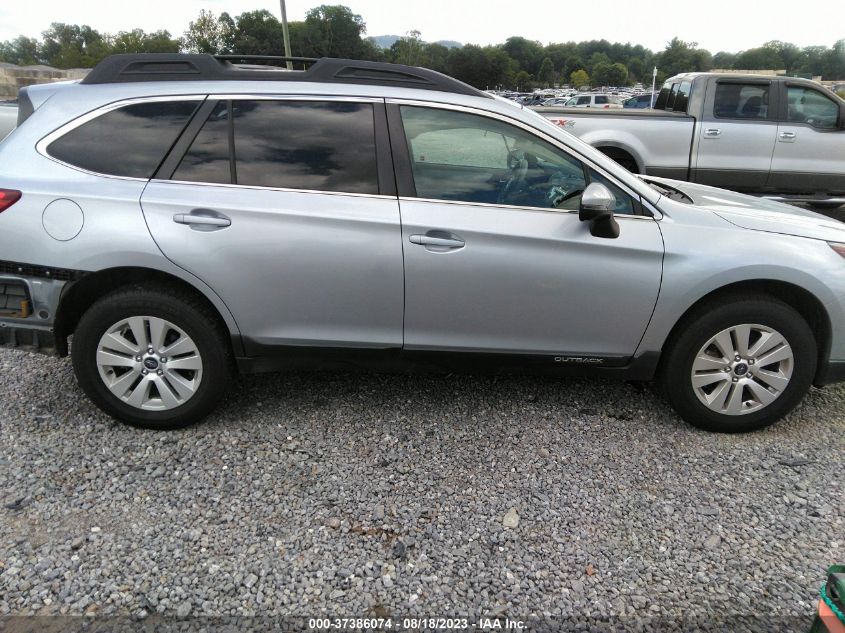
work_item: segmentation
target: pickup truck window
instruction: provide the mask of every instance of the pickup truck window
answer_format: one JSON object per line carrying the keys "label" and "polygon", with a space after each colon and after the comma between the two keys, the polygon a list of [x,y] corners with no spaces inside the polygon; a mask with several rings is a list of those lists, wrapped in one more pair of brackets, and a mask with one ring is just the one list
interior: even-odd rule
{"label": "pickup truck window", "polygon": [[769,84],[748,84],[729,82],[719,82],[716,87],[714,103],[714,116],[718,118],[743,119],[768,119],[769,96],[770,88]]}
{"label": "pickup truck window", "polygon": [[690,93],[692,85],[690,81],[683,81],[678,86],[672,109],[676,112],[686,112]]}
{"label": "pickup truck window", "polygon": [[607,104],[608,102],[608,97],[604,95],[597,95],[595,98],[595,104]]}
{"label": "pickup truck window", "polygon": [[590,97],[588,96],[577,97],[577,105],[589,105],[590,103]]}
{"label": "pickup truck window", "polygon": [[802,86],[788,86],[788,121],[808,124],[814,127],[822,129],[835,129],[837,124],[839,109],[835,102],[814,89]]}
{"label": "pickup truck window", "polygon": [[671,91],[672,86],[672,82],[666,82],[661,89],[655,101],[654,108],[658,110],[665,110],[667,106],[668,99]]}

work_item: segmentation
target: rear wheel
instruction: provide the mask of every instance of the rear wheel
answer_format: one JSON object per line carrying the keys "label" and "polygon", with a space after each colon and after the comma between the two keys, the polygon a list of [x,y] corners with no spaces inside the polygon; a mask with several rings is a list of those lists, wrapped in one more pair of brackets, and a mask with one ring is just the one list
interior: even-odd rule
{"label": "rear wheel", "polygon": [[750,431],[766,427],[781,418],[797,404],[809,388],[815,373],[817,349],[812,331],[801,315],[789,306],[777,300],[762,296],[756,298],[738,299],[719,306],[709,306],[693,315],[682,324],[683,329],[671,344],[662,368],[662,381],[669,401],[684,419],[695,426],[706,430],[729,433]]}
{"label": "rear wheel", "polygon": [[96,302],[82,317],[74,335],[72,355],[73,365],[80,385],[89,397],[109,415],[134,426],[156,429],[174,429],[199,421],[211,412],[226,391],[231,373],[231,359],[224,333],[205,306],[189,297],[165,288],[151,289],[136,288],[119,290]]}

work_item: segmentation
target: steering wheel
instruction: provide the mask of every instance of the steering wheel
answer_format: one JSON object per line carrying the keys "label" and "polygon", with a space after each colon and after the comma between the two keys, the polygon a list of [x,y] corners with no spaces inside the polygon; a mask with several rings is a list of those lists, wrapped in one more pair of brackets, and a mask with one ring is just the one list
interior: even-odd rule
{"label": "steering wheel", "polygon": [[508,153],[507,164],[510,172],[510,176],[505,184],[500,191],[497,199],[497,203],[504,204],[513,192],[520,190],[525,182],[529,166],[529,162],[526,152],[521,158],[514,151]]}

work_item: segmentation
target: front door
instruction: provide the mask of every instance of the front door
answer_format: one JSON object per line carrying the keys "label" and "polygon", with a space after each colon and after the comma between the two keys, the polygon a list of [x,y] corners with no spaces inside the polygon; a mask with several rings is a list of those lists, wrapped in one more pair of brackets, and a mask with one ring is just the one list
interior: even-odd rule
{"label": "front door", "polygon": [[[660,284],[663,248],[659,227],[653,219],[637,214],[638,202],[605,177],[555,145],[524,128],[493,117],[439,108],[402,106],[390,114],[401,117],[404,133],[400,149],[409,158],[416,196],[401,196],[406,295],[405,348],[411,350],[472,351],[568,356],[586,354],[622,360],[633,355],[652,313]],[[615,192],[621,233],[618,239],[594,238],[577,214],[581,192],[589,180],[601,180]]]}
{"label": "front door", "polygon": [[378,173],[374,116],[384,102],[253,98],[209,100],[208,117],[182,157],[149,184],[142,197],[143,210],[152,235],[167,257],[212,287],[231,310],[245,338],[247,354],[258,355],[280,345],[338,347],[402,347],[403,276],[398,203],[395,194],[386,196]]}

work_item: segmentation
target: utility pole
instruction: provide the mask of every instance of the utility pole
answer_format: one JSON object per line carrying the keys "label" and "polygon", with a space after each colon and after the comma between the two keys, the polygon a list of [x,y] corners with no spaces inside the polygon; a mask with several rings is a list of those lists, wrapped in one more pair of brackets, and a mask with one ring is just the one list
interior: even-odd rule
{"label": "utility pole", "polygon": [[[285,56],[289,58],[292,56],[291,53],[290,40],[286,10],[285,0],[280,0],[282,24],[284,46]],[[293,70],[293,61],[287,60],[287,70]]]}

